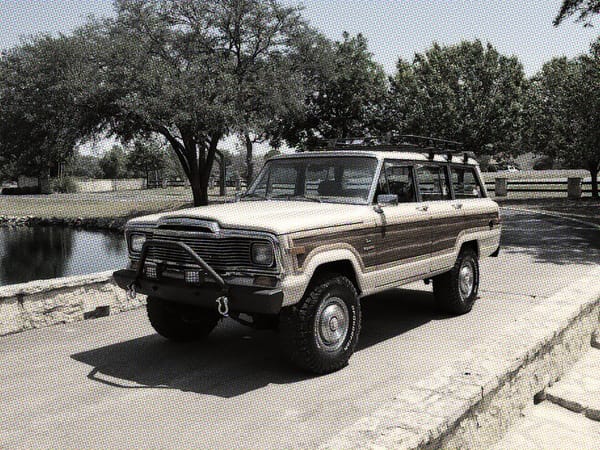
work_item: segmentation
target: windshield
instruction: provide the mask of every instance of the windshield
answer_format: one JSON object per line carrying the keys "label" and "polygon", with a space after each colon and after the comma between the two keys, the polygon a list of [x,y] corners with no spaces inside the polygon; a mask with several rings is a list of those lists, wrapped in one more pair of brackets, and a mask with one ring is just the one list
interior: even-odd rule
{"label": "windshield", "polygon": [[305,157],[301,158],[278,159],[267,162],[256,181],[251,187],[243,198],[248,199],[258,198],[284,200],[299,200],[340,203],[363,204],[367,202],[377,166],[377,159],[370,157],[318,157],[310,158]]}

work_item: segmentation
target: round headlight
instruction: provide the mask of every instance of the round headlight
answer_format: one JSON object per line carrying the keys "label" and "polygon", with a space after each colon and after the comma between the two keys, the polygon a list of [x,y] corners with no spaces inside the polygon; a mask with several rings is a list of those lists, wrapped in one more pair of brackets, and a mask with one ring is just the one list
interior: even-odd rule
{"label": "round headlight", "polygon": [[146,235],[144,234],[135,233],[130,236],[130,248],[132,252],[139,253],[142,251],[142,248],[146,240]]}
{"label": "round headlight", "polygon": [[274,255],[272,245],[269,243],[253,243],[251,248],[252,260],[253,263],[262,266],[272,266],[274,261]]}

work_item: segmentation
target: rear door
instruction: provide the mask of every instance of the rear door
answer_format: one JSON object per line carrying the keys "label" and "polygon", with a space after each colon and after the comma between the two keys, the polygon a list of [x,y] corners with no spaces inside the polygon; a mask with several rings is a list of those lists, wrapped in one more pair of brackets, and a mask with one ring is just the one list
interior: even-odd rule
{"label": "rear door", "polygon": [[430,217],[430,235],[431,239],[429,250],[429,271],[434,272],[450,268],[454,263],[454,248],[462,226],[463,216],[457,209],[457,206],[453,204],[449,178],[448,168],[446,164],[425,163],[417,166],[416,170],[418,190],[421,202],[428,210]]}

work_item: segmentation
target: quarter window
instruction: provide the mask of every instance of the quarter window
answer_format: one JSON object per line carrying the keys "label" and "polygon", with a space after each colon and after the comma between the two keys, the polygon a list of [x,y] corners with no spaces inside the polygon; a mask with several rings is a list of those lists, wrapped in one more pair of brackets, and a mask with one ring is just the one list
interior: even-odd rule
{"label": "quarter window", "polygon": [[451,167],[452,183],[456,199],[460,199],[479,198],[483,197],[483,190],[476,175],[473,167]]}
{"label": "quarter window", "polygon": [[451,195],[448,180],[447,173],[444,167],[431,165],[432,166],[417,166],[417,175],[419,190],[421,194],[422,201],[451,200]]}

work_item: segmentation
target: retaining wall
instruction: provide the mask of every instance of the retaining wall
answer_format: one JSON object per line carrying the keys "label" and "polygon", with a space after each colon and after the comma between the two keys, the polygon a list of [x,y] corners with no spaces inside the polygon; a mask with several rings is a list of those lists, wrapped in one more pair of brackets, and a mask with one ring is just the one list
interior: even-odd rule
{"label": "retaining wall", "polygon": [[461,359],[398,393],[393,400],[383,405],[373,413],[345,429],[322,447],[327,449],[368,448],[386,449],[485,448],[500,440],[509,427],[517,421],[525,408],[534,403],[534,398],[543,398],[543,390],[558,380],[591,346],[592,337],[599,329],[600,307],[600,267],[589,275],[549,298],[506,328],[498,330],[490,322],[490,334],[479,344],[466,351]]}
{"label": "retaining wall", "polygon": [[0,287],[0,336],[61,323],[73,322],[98,317],[110,315],[138,308],[144,304],[145,300],[141,295],[135,301],[128,298],[123,290],[117,287],[112,278],[112,271],[88,275],[36,281],[28,283]]}

